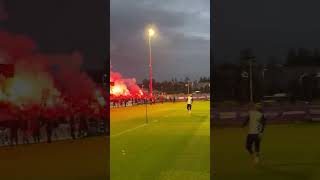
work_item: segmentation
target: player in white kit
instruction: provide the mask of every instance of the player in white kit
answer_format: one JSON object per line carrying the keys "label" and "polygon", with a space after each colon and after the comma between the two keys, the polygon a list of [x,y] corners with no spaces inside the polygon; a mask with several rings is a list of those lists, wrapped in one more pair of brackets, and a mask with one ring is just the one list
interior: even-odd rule
{"label": "player in white kit", "polygon": [[187,98],[187,109],[190,114],[191,112],[193,100],[192,94],[190,94]]}
{"label": "player in white kit", "polygon": [[[254,161],[255,164],[259,163],[260,147],[261,137],[264,130],[265,124],[265,120],[261,105],[259,104],[255,104],[249,111],[249,115],[248,119],[244,122],[243,126],[248,126],[248,132],[246,142],[246,148],[250,155],[253,155]],[[253,149],[253,145],[254,147],[254,152]]]}

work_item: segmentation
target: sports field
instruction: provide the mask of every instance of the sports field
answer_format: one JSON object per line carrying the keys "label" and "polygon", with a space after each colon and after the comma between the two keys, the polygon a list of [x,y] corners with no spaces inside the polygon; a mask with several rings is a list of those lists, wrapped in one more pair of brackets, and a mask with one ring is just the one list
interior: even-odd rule
{"label": "sports field", "polygon": [[320,133],[320,124],[293,124],[289,125],[267,125],[265,131],[262,141],[261,154],[261,165],[255,167],[244,147],[246,132],[243,128],[213,128],[211,131],[213,139],[213,165],[211,168],[214,173],[212,178],[222,180],[228,180],[232,179],[241,180],[257,179],[262,180],[316,180],[320,179],[320,145],[319,141]]}
{"label": "sports field", "polygon": [[111,156],[111,180],[122,180],[126,179],[135,180],[210,180],[210,127],[209,102],[193,102],[192,114],[187,113],[185,101],[180,103],[168,103],[152,105],[148,105],[148,116],[149,122],[147,125],[145,118],[145,105],[133,107],[111,109],[111,142],[110,146]]}
{"label": "sports field", "polygon": [[3,180],[61,180],[106,180],[108,171],[108,161],[107,139],[104,137],[94,137],[96,138],[91,138],[72,141],[68,141],[54,142],[50,144],[21,145],[14,147],[0,148],[0,179]]}

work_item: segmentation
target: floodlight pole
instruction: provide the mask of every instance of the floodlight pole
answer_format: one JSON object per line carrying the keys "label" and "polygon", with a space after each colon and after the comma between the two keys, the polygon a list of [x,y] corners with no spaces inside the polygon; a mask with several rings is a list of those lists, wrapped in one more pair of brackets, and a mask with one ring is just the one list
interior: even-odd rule
{"label": "floodlight pole", "polygon": [[151,98],[152,96],[152,57],[151,42],[151,36],[150,33],[148,37],[149,51],[149,91]]}
{"label": "floodlight pole", "polygon": [[146,124],[148,124],[148,112],[147,114],[148,110],[147,107],[148,101],[147,103],[148,99],[146,97],[145,101],[145,105],[146,109],[145,107],[146,111]]}
{"label": "floodlight pole", "polygon": [[185,85],[187,88],[187,94],[190,94],[189,84],[189,80],[186,85],[185,83]]}
{"label": "floodlight pole", "polygon": [[[154,30],[153,29],[149,29],[148,32],[148,37],[149,53],[149,95],[151,99],[153,95],[152,92],[152,79],[153,81],[152,74],[152,55],[151,42],[151,38],[154,34]],[[146,123],[148,123],[147,106],[148,102],[148,98],[146,98]]]}
{"label": "floodlight pole", "polygon": [[262,89],[263,87],[262,95],[264,98],[265,90],[265,71],[269,70],[264,66],[266,65],[263,66],[262,75]]}
{"label": "floodlight pole", "polygon": [[250,65],[250,100],[252,104],[253,101],[253,89],[252,74],[252,63],[253,59],[250,59],[250,63],[249,61]]}

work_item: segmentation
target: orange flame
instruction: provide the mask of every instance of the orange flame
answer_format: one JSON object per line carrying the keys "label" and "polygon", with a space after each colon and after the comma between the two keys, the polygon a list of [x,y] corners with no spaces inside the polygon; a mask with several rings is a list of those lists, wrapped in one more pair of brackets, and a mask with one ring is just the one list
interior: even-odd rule
{"label": "orange flame", "polygon": [[110,88],[110,93],[113,95],[118,96],[122,96],[120,95],[125,96],[130,95],[130,93],[125,84],[119,84],[121,83],[117,84],[114,86]]}

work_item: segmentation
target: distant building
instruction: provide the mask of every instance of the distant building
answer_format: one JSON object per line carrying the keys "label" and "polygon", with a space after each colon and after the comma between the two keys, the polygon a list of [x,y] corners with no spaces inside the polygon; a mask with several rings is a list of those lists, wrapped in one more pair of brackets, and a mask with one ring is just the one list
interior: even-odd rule
{"label": "distant building", "polygon": [[317,74],[320,74],[320,67],[313,66],[309,66],[307,67],[283,67],[275,70],[271,70],[267,75],[266,77],[271,77],[271,79],[276,79],[282,84],[285,86],[289,86],[291,82],[299,81],[303,76],[308,75],[317,76]]}
{"label": "distant building", "polygon": [[197,83],[197,84],[196,88],[198,89],[205,88],[209,86],[210,88],[210,82],[201,82]]}

